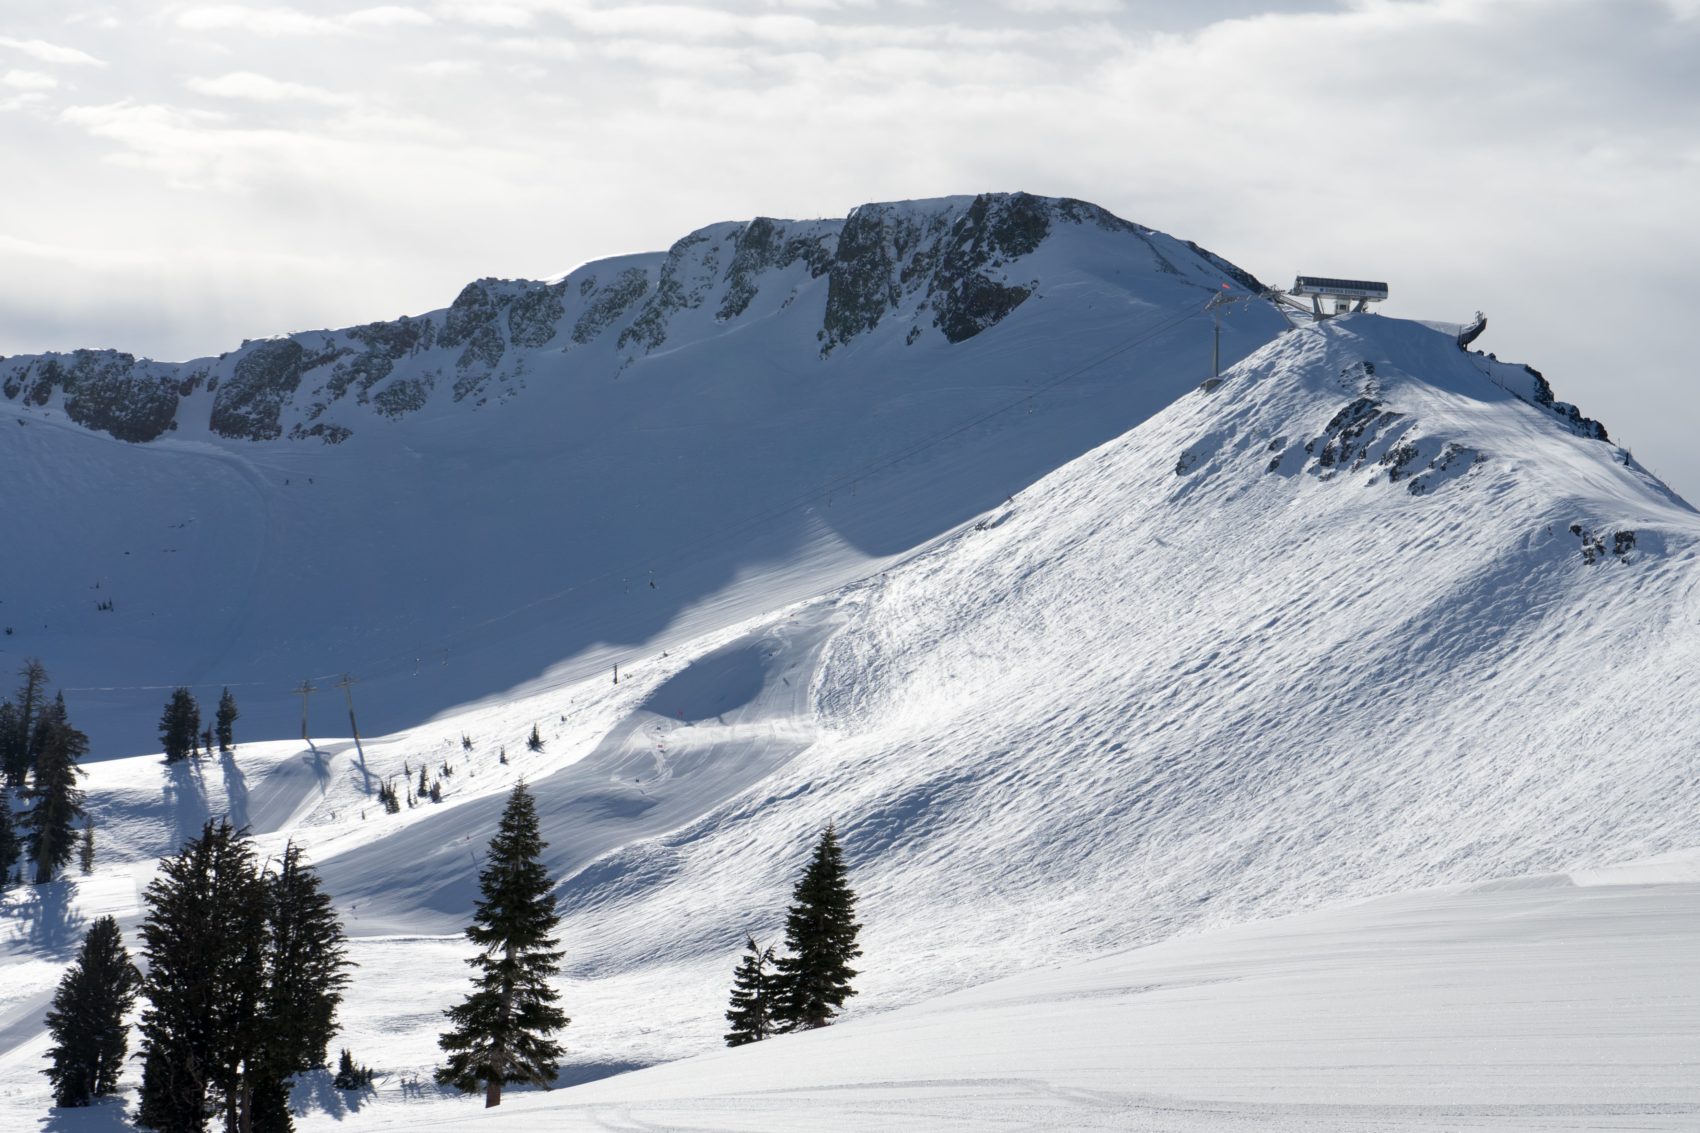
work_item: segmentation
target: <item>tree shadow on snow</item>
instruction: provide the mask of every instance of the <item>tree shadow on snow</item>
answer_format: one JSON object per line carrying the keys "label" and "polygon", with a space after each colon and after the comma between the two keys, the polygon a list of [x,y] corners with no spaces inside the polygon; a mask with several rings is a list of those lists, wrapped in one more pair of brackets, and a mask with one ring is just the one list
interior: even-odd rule
{"label": "tree shadow on snow", "polygon": [[621,1060],[602,1061],[578,1063],[561,1067],[553,1083],[553,1089],[567,1088],[646,1068],[655,1063]]}
{"label": "tree shadow on snow", "polygon": [[314,1111],[321,1112],[339,1121],[360,1110],[376,1093],[370,1087],[357,1090],[342,1090],[334,1085],[334,1075],[327,1069],[319,1069],[296,1075],[293,1081],[289,1103],[291,1111],[300,1118]]}
{"label": "tree shadow on snow", "polygon": [[80,939],[86,920],[71,902],[72,882],[59,881],[41,885],[26,885],[14,887],[0,906],[6,919],[15,925],[12,937],[41,952],[57,955],[66,954]]}
{"label": "tree shadow on snow", "polygon": [[186,842],[200,835],[208,816],[205,788],[198,760],[190,758],[166,764],[163,791],[173,824],[174,842],[167,852],[174,852]]}
{"label": "tree shadow on snow", "polygon": [[39,1129],[43,1133],[129,1133],[135,1129],[126,1118],[126,1106],[121,1098],[103,1098],[86,1107],[51,1107],[41,1119]]}
{"label": "tree shadow on snow", "polygon": [[224,779],[229,821],[238,829],[245,829],[250,826],[249,809],[249,790],[245,774],[230,752],[221,752],[220,761]]}

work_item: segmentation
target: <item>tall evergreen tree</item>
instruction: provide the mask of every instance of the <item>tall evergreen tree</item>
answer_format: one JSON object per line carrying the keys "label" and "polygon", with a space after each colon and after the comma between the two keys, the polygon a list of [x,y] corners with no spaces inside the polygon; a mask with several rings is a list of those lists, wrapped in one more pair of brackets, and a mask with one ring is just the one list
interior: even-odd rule
{"label": "tall evergreen tree", "polygon": [[336,1030],[335,1020],[344,989],[349,982],[345,932],[315,870],[302,859],[299,845],[287,844],[277,873],[270,876],[272,919],[270,929],[269,972],[265,1011],[279,1060],[289,1074],[327,1065],[328,1045]]}
{"label": "tall evergreen tree", "polygon": [[159,736],[167,762],[175,762],[189,757],[195,751],[200,729],[200,711],[192,692],[186,687],[179,687],[173,691],[162,714],[159,725]]}
{"label": "tall evergreen tree", "polygon": [[8,699],[0,702],[0,786],[14,789],[21,785],[28,768],[27,748],[21,741],[19,712],[12,701]]}
{"label": "tall evergreen tree", "polygon": [[18,838],[13,820],[9,789],[0,786],[0,891],[4,891],[11,883],[13,872],[22,854],[22,846]]}
{"label": "tall evergreen tree", "polygon": [[57,711],[45,712],[36,733],[38,741],[34,772],[34,783],[29,793],[34,805],[23,817],[29,852],[35,867],[35,883],[42,884],[52,880],[53,873],[68,864],[76,851],[78,821],[86,817],[83,792],[77,787],[77,779],[84,774],[77,762],[88,753],[88,737],[65,721],[62,700]]}
{"label": "tall evergreen tree", "polygon": [[149,910],[140,932],[149,966],[143,987],[149,1002],[140,1021],[145,1055],[140,1123],[164,1133],[202,1133],[213,1094],[220,1098],[230,1133],[246,1128],[252,1101],[250,1066],[263,1057],[265,1033],[258,1003],[266,985],[264,964],[269,890],[260,877],[249,842],[223,819],[207,822],[201,835],[187,843],[178,855],[164,859],[146,893]]}
{"label": "tall evergreen tree", "polygon": [[215,736],[220,752],[234,751],[233,725],[239,714],[236,701],[227,686],[223,691],[216,710],[215,723]]}
{"label": "tall evergreen tree", "polygon": [[44,1072],[52,1082],[56,1105],[64,1107],[88,1106],[95,1097],[113,1094],[128,1047],[128,1030],[124,1019],[134,1002],[142,978],[124,947],[117,920],[105,915],[91,924],[76,961],[61,979],[45,1021],[54,1044],[47,1053],[52,1065]]}
{"label": "tall evergreen tree", "polygon": [[34,754],[32,743],[36,718],[44,706],[48,676],[41,661],[31,658],[19,672],[21,683],[15,697],[15,716],[11,741],[4,748],[6,762],[2,769],[6,785],[14,789],[22,787],[33,762]]}
{"label": "tall evergreen tree", "polygon": [[734,973],[734,985],[730,998],[730,1009],[724,1014],[732,1028],[724,1037],[726,1044],[733,1047],[763,1040],[774,1033],[774,949],[771,945],[765,948],[760,947],[752,936],[748,936],[746,951]]}
{"label": "tall evergreen tree", "polygon": [[849,982],[859,973],[848,965],[862,953],[856,942],[860,926],[854,919],[855,893],[849,888],[841,848],[831,823],[818,841],[812,860],[794,887],[792,903],[788,910],[785,936],[788,953],[777,960],[778,982],[775,1016],[781,1030],[813,1029],[827,1025],[842,1006],[845,999],[856,994]]}
{"label": "tall evergreen tree", "polygon": [[522,781],[512,791],[479,878],[481,894],[466,936],[481,951],[467,962],[478,971],[466,1001],[444,1012],[454,1026],[438,1039],[448,1058],[435,1074],[438,1082],[471,1093],[483,1082],[486,1108],[499,1105],[504,1084],[525,1081],[546,1088],[557,1073],[562,1047],[550,1037],[570,1021],[554,1004],[559,994],[548,982],[557,972],[562,954],[552,933],[559,922],[550,879],[539,858],[543,849],[534,802]]}

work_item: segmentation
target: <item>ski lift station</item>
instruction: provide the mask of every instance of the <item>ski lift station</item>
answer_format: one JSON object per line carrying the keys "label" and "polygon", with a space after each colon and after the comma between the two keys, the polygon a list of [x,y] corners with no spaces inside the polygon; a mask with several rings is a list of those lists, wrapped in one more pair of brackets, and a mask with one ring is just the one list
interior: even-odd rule
{"label": "ski lift station", "polygon": [[[1369,303],[1385,300],[1390,292],[1385,282],[1324,277],[1301,276],[1297,277],[1289,295],[1296,297],[1308,296],[1311,301],[1311,309],[1315,318],[1320,319],[1333,315],[1366,310]],[[1326,297],[1332,299],[1332,312],[1323,311],[1322,300]]]}

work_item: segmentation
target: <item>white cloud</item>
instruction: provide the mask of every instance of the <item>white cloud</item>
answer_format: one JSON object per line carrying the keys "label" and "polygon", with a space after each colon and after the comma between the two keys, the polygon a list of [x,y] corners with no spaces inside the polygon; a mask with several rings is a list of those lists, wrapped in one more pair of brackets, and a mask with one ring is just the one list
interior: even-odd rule
{"label": "white cloud", "polygon": [[0,47],[15,50],[43,62],[59,64],[105,67],[106,62],[79,49],[51,43],[37,39],[23,40],[0,35]]}
{"label": "white cloud", "polygon": [[344,33],[346,29],[336,21],[284,6],[253,7],[237,5],[201,5],[183,9],[176,14],[176,24],[186,30],[205,31],[235,30],[262,35],[335,35]]}
{"label": "white cloud", "polygon": [[303,102],[324,105],[345,105],[353,101],[349,96],[300,83],[278,80],[252,72],[233,72],[214,78],[191,77],[184,84],[197,93],[214,97],[262,102]]}
{"label": "white cloud", "polygon": [[1123,11],[1125,7],[1123,0],[997,0],[999,6],[1011,11],[1027,14],[1109,14]]}
{"label": "white cloud", "polygon": [[487,3],[482,0],[451,0],[436,6],[436,11],[442,18],[472,25],[502,28],[522,28],[530,26],[533,21],[533,11],[529,8],[515,4]]}
{"label": "white cloud", "polygon": [[354,11],[342,17],[342,22],[350,26],[359,27],[427,26],[436,22],[430,14],[418,9],[393,5],[385,5]]}
{"label": "white cloud", "polygon": [[410,65],[408,69],[414,73],[427,77],[440,78],[476,75],[482,71],[483,66],[479,61],[470,59],[436,59],[425,62]]}
{"label": "white cloud", "polygon": [[0,83],[17,90],[30,91],[43,91],[53,89],[60,85],[56,77],[42,72],[10,69],[0,79]]}

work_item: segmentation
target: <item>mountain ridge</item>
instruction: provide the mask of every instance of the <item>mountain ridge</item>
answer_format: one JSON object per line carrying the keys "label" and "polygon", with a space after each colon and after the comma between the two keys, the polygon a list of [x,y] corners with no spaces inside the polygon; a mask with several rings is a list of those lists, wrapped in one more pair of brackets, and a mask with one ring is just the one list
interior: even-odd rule
{"label": "mountain ridge", "polygon": [[1157,269],[1181,277],[1214,271],[1244,287],[1262,290],[1255,277],[1204,249],[1121,219],[1088,202],[1016,192],[861,205],[839,220],[791,221],[764,217],[709,225],[680,238],[666,253],[644,253],[588,263],[551,282],[483,278],[467,284],[446,309],[334,330],[305,331],[251,341],[215,357],[163,363],[121,351],[84,349],[0,358],[0,395],[29,410],[61,410],[72,422],[128,442],[148,442],[188,424],[230,440],[314,439],[338,444],[375,416],[395,420],[423,410],[442,386],[454,403],[510,399],[541,368],[615,375],[678,337],[680,315],[704,308],[721,325],[739,323],[763,294],[787,307],[815,280],[827,281],[816,335],[822,359],[895,318],[903,320],[906,346],[934,331],[954,346],[992,328],[1037,291],[1040,280],[1010,274],[1059,225],[1092,226],[1142,241]]}

